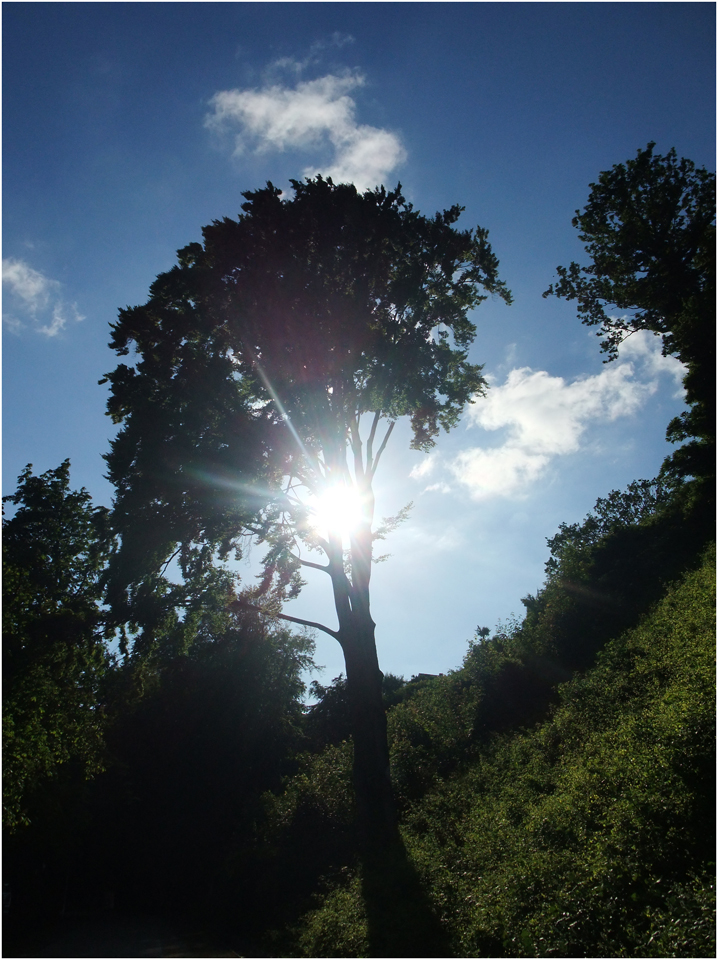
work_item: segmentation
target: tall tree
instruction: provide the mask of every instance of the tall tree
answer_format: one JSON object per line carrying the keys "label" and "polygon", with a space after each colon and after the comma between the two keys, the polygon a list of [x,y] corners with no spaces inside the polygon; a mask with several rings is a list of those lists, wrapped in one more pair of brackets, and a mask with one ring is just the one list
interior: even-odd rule
{"label": "tall tree", "polygon": [[17,492],[2,499],[15,507],[12,517],[3,520],[3,721],[4,823],[11,831],[28,822],[30,795],[58,774],[62,765],[72,761],[89,776],[101,769],[103,743],[99,687],[110,662],[103,638],[103,623],[101,575],[111,548],[107,509],[93,507],[87,490],[71,491],[69,477],[70,464],[68,459],[57,468],[35,477],[29,464],[20,476]]}
{"label": "tall tree", "polygon": [[[407,204],[398,189],[358,192],[354,186],[318,178],[292,182],[294,197],[285,197],[274,185],[247,193],[239,218],[215,221],[203,230],[204,241],[179,250],[177,266],[156,278],[146,305],[121,311],[111,344],[123,356],[133,347],[138,355],[134,366],[122,364],[112,373],[109,412],[122,428],[107,459],[118,494],[114,513],[123,544],[114,567],[113,594],[142,627],[140,601],[152,594],[150,581],[176,551],[184,573],[210,569],[214,555],[241,550],[241,537],[249,535],[268,545],[261,582],[237,601],[290,621],[316,627],[339,641],[345,657],[354,746],[354,779],[360,822],[366,836],[388,835],[395,826],[381,685],[369,591],[374,542],[388,527],[374,528],[373,478],[398,417],[411,417],[414,449],[430,449],[440,429],[454,427],[465,405],[484,392],[481,368],[467,360],[476,329],[467,314],[491,293],[511,302],[484,229],[458,231],[459,205],[427,219]],[[282,614],[280,605],[300,590],[302,566],[324,571],[330,578],[338,621],[337,629]],[[358,513],[345,542],[339,524],[318,525],[316,517],[324,503],[353,493]],[[324,564],[306,558],[311,550],[324,552]],[[139,637],[153,636],[151,624]]]}
{"label": "tall tree", "polygon": [[598,335],[604,337],[601,347],[611,361],[616,358],[621,342],[634,331],[647,330],[663,335],[663,355],[673,354],[687,366],[684,384],[690,410],[670,423],[667,437],[672,441],[691,440],[673,456],[668,468],[679,475],[715,475],[715,302],[715,175],[685,159],[679,159],[673,149],[664,156],[653,153],[655,144],[650,142],[635,158],[601,173],[593,185],[584,211],[577,210],[573,222],[592,262],[587,266],[557,267],[559,281],[545,292],[576,301],[583,324],[598,326]]}

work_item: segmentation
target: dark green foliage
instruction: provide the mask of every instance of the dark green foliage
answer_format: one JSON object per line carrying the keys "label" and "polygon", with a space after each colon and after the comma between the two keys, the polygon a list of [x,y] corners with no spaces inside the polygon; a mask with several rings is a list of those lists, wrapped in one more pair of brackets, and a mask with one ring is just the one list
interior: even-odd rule
{"label": "dark green foliage", "polygon": [[683,489],[672,490],[655,481],[636,481],[624,492],[615,491],[597,503],[595,510],[582,524],[562,526],[558,534],[549,540],[552,555],[547,564],[547,584],[539,596],[524,599],[527,615],[518,639],[536,654],[568,669],[585,669],[608,638],[635,624],[660,597],[665,584],[677,578],[695,560],[703,546],[714,538],[714,524],[705,503],[683,499]]}
{"label": "dark green foliage", "polygon": [[[135,652],[148,652],[179,628],[177,609],[202,610],[204,594],[215,587],[219,575],[215,567],[217,553],[225,557],[235,545],[236,536],[267,501],[265,489],[274,479],[272,464],[264,461],[266,424],[261,416],[251,417],[245,390],[235,381],[233,365],[224,345],[212,346],[200,324],[192,324],[180,309],[171,315],[176,326],[165,323],[157,343],[150,346],[136,333],[141,358],[134,368],[121,364],[110,377],[114,393],[109,409],[115,421],[124,423],[108,454],[109,478],[117,488],[112,522],[120,538],[120,547],[111,564],[107,596],[119,626],[128,627],[137,644]],[[174,560],[181,576],[167,577],[167,567]],[[185,640],[180,634],[174,641],[180,650]]]}
{"label": "dark green foliage", "polygon": [[[308,741],[308,748],[315,752],[330,744],[336,745],[351,738],[351,723],[346,678],[341,674],[326,687],[315,680],[310,685],[311,695],[318,701],[307,709],[304,721],[303,728]],[[407,684],[403,678],[390,674],[384,674],[382,678],[382,690],[385,709],[389,709],[410,693],[413,683]]]}
{"label": "dark green foliage", "polygon": [[453,675],[426,680],[409,697],[390,712],[388,720],[391,754],[392,778],[399,808],[403,809],[409,801],[417,799],[449,773],[464,758],[471,741],[470,731],[474,703],[466,695],[466,686]]}
{"label": "dark green foliage", "polygon": [[265,941],[271,956],[290,956],[297,934],[293,927],[298,917],[312,906],[317,893],[337,884],[342,884],[355,875],[359,860],[359,847],[355,821],[355,802],[352,780],[353,751],[351,742],[328,746],[319,754],[306,754],[298,758],[299,770],[284,783],[283,791],[265,796],[266,820],[259,849],[254,882],[266,905],[263,914]]}
{"label": "dark green foliage", "polygon": [[[204,248],[195,243],[179,254],[183,268],[158,279],[156,290],[186,301],[186,290],[211,311],[213,329],[207,329],[208,317],[203,317],[205,332],[215,338],[221,329],[225,344],[233,349],[238,372],[263,397],[268,398],[263,371],[303,441],[327,443],[346,414],[380,410],[389,418],[412,415],[417,446],[429,445],[439,426],[454,426],[467,399],[483,387],[479,368],[466,362],[466,351],[476,332],[466,312],[486,298],[480,289],[511,299],[497,275],[498,263],[487,243],[487,230],[459,231],[452,228],[462,212],[459,205],[427,219],[405,202],[399,188],[389,194],[382,188],[361,194],[350,184],[335,185],[319,177],[304,182],[292,181],[295,198],[287,201],[274,186],[246,193],[240,219],[216,221],[203,230]],[[118,324],[116,342],[125,344],[129,324]],[[452,331],[456,349],[449,347],[448,330]],[[444,332],[434,339],[430,334],[440,325]]]}
{"label": "dark green foliage", "polygon": [[257,831],[265,818],[262,793],[279,789],[283,777],[296,768],[296,754],[302,743],[302,674],[308,665],[312,642],[285,630],[269,631],[247,619],[233,618],[218,635],[200,637],[187,654],[162,664],[128,660],[114,671],[108,691],[105,771],[84,789],[69,783],[62,794],[45,790],[39,816],[6,853],[6,876],[13,886],[13,919],[20,930],[30,917],[34,924],[65,909],[70,914],[101,910],[109,892],[122,914],[177,915],[200,926],[211,925],[214,932],[227,927],[244,938],[269,924],[276,904],[261,883],[262,854],[257,847]]}
{"label": "dark green foliage", "polygon": [[711,477],[715,475],[715,303],[715,175],[677,156],[674,149],[664,156],[654,155],[652,142],[636,158],[599,174],[584,211],[577,211],[573,222],[591,260],[590,266],[557,267],[560,280],[545,293],[576,300],[582,322],[599,327],[598,335],[605,337],[601,347],[613,360],[623,339],[639,329],[662,334],[664,354],[677,356],[686,366],[686,399],[691,409],[670,423],[667,436],[672,442],[692,440],[671,457],[665,468],[673,476]]}
{"label": "dark green foliage", "polygon": [[551,556],[545,568],[548,575],[559,572],[560,562],[568,556],[569,551],[585,551],[619,529],[648,521],[675,496],[675,488],[658,479],[649,481],[641,480],[630,483],[625,491],[613,491],[605,498],[599,498],[591,512],[581,524],[560,524],[558,534],[547,540]]}
{"label": "dark green foliage", "polygon": [[59,467],[34,477],[30,464],[20,476],[17,492],[2,499],[16,508],[10,519],[3,519],[3,714],[4,824],[10,831],[29,821],[33,793],[46,788],[50,778],[57,778],[70,763],[73,768],[72,776],[91,776],[101,770],[103,759],[103,722],[100,687],[110,663],[103,638],[104,622],[101,575],[111,548],[106,509],[93,507],[87,491],[70,491],[69,460]]}
{"label": "dark green foliage", "polygon": [[371,855],[364,858],[360,869],[354,872],[348,871],[339,884],[335,885],[322,905],[309,912],[294,932],[293,940],[288,944],[290,956],[377,957],[442,957],[451,956],[449,939],[434,915],[431,901],[403,844],[388,850],[375,850]]}
{"label": "dark green foliage", "polygon": [[[220,916],[248,909],[246,901],[253,903],[251,853],[255,821],[262,816],[260,797],[265,790],[279,788],[281,777],[291,770],[292,757],[301,745],[301,673],[309,664],[312,642],[283,630],[269,631],[246,617],[232,620],[217,636],[199,636],[187,654],[151,671],[128,664],[129,677],[118,676],[113,722],[109,737],[113,765],[103,782],[99,815],[104,818],[106,803],[114,810],[112,831],[99,821],[98,835],[111,843],[106,855],[105,881],[117,891],[119,902],[134,909],[181,910]],[[123,700],[128,684],[145,686],[142,696],[129,706]]]}
{"label": "dark green foliage", "polygon": [[582,524],[563,525],[557,535],[548,541],[553,553],[547,564],[547,582],[537,596],[524,599],[528,614],[523,623],[511,623],[490,639],[483,629],[470,644],[462,669],[426,682],[408,699],[389,714],[394,785],[400,804],[418,799],[432,786],[473,756],[494,734],[531,726],[545,718],[556,696],[556,685],[569,679],[576,670],[585,670],[608,640],[639,621],[663,593],[665,583],[677,577],[695,561],[703,545],[713,534],[702,510],[687,510],[672,489],[657,481],[639,481],[598,501],[594,510]]}

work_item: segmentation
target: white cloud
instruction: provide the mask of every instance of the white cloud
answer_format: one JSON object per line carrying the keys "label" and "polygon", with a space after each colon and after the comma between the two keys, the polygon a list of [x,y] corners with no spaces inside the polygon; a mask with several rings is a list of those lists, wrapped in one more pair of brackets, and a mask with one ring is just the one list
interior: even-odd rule
{"label": "white cloud", "polygon": [[451,465],[452,472],[463,485],[467,486],[475,499],[486,499],[496,496],[509,497],[524,492],[545,470],[549,462],[549,457],[544,454],[537,454],[508,443],[504,446],[492,449],[472,448],[459,454]]}
{"label": "white cloud", "polygon": [[2,260],[2,282],[8,291],[14,312],[3,314],[3,319],[7,327],[14,332],[19,332],[25,324],[17,314],[36,322],[38,332],[50,337],[56,336],[66,325],[69,320],[80,321],[84,319],[78,312],[74,304],[67,304],[61,297],[62,285],[57,281],[48,278],[25,262],[14,258],[7,258]]}
{"label": "white cloud", "polygon": [[218,131],[235,130],[235,156],[251,148],[259,153],[272,150],[283,151],[289,149],[320,150],[330,146],[334,155],[326,165],[305,167],[303,176],[313,176],[320,173],[338,182],[352,182],[360,189],[371,188],[383,182],[389,173],[405,160],[406,152],[398,136],[387,130],[357,123],[355,100],[348,94],[365,84],[364,77],[355,70],[338,74],[330,74],[311,81],[300,81],[293,87],[271,82],[260,89],[219,91],[209,100],[213,111],[205,118],[205,127]]}
{"label": "white cloud", "polygon": [[568,382],[561,378],[525,367],[511,370],[504,384],[491,387],[486,398],[468,409],[469,422],[488,431],[506,430],[502,445],[493,448],[475,447],[461,452],[449,466],[452,473],[476,499],[524,494],[545,472],[553,458],[580,451],[586,430],[592,423],[607,422],[635,414],[658,388],[657,377],[666,373],[680,380],[684,367],[674,358],[662,358],[660,338],[642,331],[628,340],[621,351],[620,361],[606,366],[600,374]]}
{"label": "white cloud", "polygon": [[51,280],[32,268],[24,262],[13,258],[8,258],[2,260],[3,276],[2,274],[3,283],[7,284],[12,292],[23,302],[28,310],[35,313],[47,306],[52,290],[59,290],[60,284],[56,281]]}
{"label": "white cloud", "polygon": [[686,372],[685,366],[673,356],[663,356],[661,350],[661,338],[647,331],[640,331],[629,336],[623,341],[619,353],[622,360],[635,360],[644,365],[644,370],[652,376],[667,374],[673,377],[677,386],[677,396],[683,396],[684,392],[683,383],[683,378]]}
{"label": "white cloud", "polygon": [[425,457],[420,463],[414,466],[410,472],[409,476],[415,479],[421,479],[429,476],[435,469],[438,459],[438,454],[434,452]]}
{"label": "white cloud", "polygon": [[491,388],[484,400],[469,408],[468,415],[473,423],[491,431],[504,427],[509,428],[513,446],[551,455],[569,453],[578,449],[580,438],[588,421],[599,418],[611,420],[634,413],[657,388],[656,382],[642,383],[633,378],[633,363],[622,363],[608,367],[598,375],[568,383],[562,377],[553,377],[543,370],[535,372],[527,367],[515,369],[510,372],[504,385]]}
{"label": "white cloud", "polygon": [[427,486],[423,492],[430,492],[435,491],[443,493],[447,493],[451,492],[451,487],[443,481],[436,483]]}

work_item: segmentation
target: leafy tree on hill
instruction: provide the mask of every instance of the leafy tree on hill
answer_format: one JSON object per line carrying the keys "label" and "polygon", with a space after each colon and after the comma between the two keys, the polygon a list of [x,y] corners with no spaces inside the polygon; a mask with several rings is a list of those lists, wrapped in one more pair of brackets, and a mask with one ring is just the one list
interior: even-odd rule
{"label": "leafy tree on hill", "polygon": [[[111,344],[122,356],[137,351],[134,366],[122,364],[111,374],[110,414],[122,427],[107,458],[116,493],[115,524],[122,541],[110,578],[110,598],[118,614],[139,627],[138,644],[151,643],[174,606],[188,602],[187,594],[158,580],[175,554],[186,582],[206,575],[217,556],[241,551],[243,535],[268,545],[261,582],[237,601],[273,616],[321,629],[341,643],[345,658],[354,752],[354,780],[360,822],[365,836],[395,836],[385,719],[369,592],[374,541],[402,517],[374,530],[373,479],[397,418],[411,417],[414,448],[429,449],[440,429],[454,427],[466,403],[484,391],[481,368],[466,359],[476,329],[466,314],[490,293],[510,302],[484,229],[457,231],[458,205],[427,219],[405,202],[399,189],[366,191],[318,178],[292,182],[295,197],[286,199],[274,185],[246,194],[239,220],[219,220],[204,229],[204,241],[179,250],[179,264],[156,279],[146,305],[121,311]],[[323,571],[330,579],[339,625],[336,629],[283,614],[280,605],[300,590],[302,566]],[[355,491],[361,508],[346,553],[339,530],[318,531],[311,525],[306,498],[349,489]],[[323,551],[326,564],[307,559],[307,550]]]}
{"label": "leafy tree on hill", "polygon": [[576,212],[573,222],[592,262],[587,266],[558,267],[559,281],[545,292],[576,301],[583,324],[599,327],[598,335],[604,337],[602,348],[610,360],[615,359],[621,342],[634,331],[648,330],[662,335],[664,355],[674,355],[688,368],[684,380],[689,410],[670,423],[667,436],[672,442],[691,440],[666,463],[666,469],[677,476],[711,477],[715,475],[715,399],[716,395],[715,314],[715,175],[685,159],[678,159],[674,149],[664,156],[654,154],[654,143],[649,143],[635,158],[601,173],[592,187],[585,210]]}

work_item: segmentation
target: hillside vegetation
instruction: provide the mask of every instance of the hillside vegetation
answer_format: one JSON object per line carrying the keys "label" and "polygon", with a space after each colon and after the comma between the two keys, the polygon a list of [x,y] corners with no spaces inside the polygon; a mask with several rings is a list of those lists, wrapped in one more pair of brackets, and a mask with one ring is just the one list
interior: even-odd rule
{"label": "hillside vegetation", "polygon": [[[601,502],[584,525],[563,529],[553,541],[546,585],[536,598],[527,598],[527,620],[492,638],[477,636],[460,671],[403,686],[404,699],[389,709],[393,775],[402,811],[402,837],[429,907],[440,922],[451,954],[464,956],[714,956],[715,546],[699,545],[708,526],[655,485],[637,484]],[[367,907],[366,877],[351,859],[350,742],[340,741],[305,759],[305,767],[272,802],[279,862],[301,862],[304,891],[312,873],[321,891],[311,909],[278,935],[283,953],[308,956],[377,956],[376,926]],[[436,955],[437,944],[427,943],[425,955]]]}

